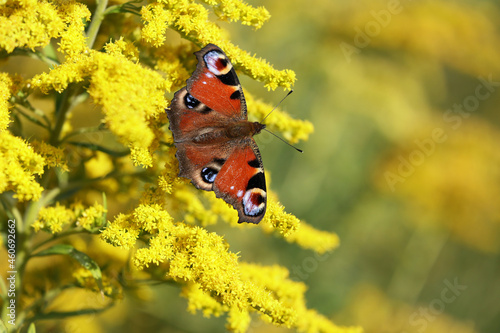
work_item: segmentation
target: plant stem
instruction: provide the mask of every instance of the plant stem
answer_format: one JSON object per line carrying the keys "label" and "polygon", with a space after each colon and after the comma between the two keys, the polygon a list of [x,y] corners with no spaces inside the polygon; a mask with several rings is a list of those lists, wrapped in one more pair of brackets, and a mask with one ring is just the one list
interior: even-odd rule
{"label": "plant stem", "polygon": [[95,40],[101,24],[105,16],[104,13],[107,6],[108,0],[98,0],[97,2],[97,6],[95,11],[87,33],[87,47],[92,48],[94,44]]}

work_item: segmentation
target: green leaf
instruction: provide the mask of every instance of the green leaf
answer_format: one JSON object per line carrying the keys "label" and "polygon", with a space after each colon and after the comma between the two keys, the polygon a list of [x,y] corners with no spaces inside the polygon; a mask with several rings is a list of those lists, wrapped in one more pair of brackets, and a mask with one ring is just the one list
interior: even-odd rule
{"label": "green leaf", "polygon": [[31,323],[28,328],[28,329],[27,333],[36,333],[36,331],[35,324],[33,323]]}
{"label": "green leaf", "polygon": [[68,143],[75,146],[87,148],[94,151],[100,151],[112,156],[117,157],[121,157],[126,156],[131,153],[130,152],[129,150],[117,151],[112,150],[103,146],[91,143],[85,142],[68,141]]}
{"label": "green leaf", "polygon": [[72,246],[68,244],[58,244],[47,249],[41,251],[34,255],[35,256],[62,255],[68,255],[73,258],[77,260],[85,269],[89,270],[96,281],[98,286],[101,291],[103,290],[102,281],[102,276],[101,271],[99,267],[95,261],[86,254],[77,250]]}

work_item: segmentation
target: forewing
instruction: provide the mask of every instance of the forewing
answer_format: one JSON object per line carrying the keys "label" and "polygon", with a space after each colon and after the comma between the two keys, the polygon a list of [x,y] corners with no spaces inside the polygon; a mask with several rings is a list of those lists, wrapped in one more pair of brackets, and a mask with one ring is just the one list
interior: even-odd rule
{"label": "forewing", "polygon": [[195,54],[198,60],[197,68],[192,76],[187,82],[187,89],[190,94],[210,108],[230,118],[247,119],[246,103],[240,83],[235,71],[230,61],[223,51],[217,45],[209,44]]}

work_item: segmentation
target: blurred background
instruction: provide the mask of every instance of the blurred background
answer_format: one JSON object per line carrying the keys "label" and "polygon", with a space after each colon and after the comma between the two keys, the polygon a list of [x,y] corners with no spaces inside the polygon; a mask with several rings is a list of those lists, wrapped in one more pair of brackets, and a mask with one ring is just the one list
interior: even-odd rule
{"label": "blurred background", "polygon": [[[309,285],[308,304],[342,325],[362,325],[366,332],[500,332],[500,118],[498,110],[500,99],[500,3],[496,1],[372,1],[292,0],[287,1],[251,1],[252,5],[264,5],[273,17],[257,33],[235,24],[228,25],[232,40],[244,49],[256,52],[280,69],[289,68],[295,70],[298,78],[294,92],[281,107],[294,116],[312,121],[316,130],[308,142],[299,145],[305,152],[300,154],[264,134],[259,142],[266,169],[271,173],[271,188],[277,192],[286,209],[320,229],[337,232],[342,244],[323,261],[310,260],[315,256],[276,239],[248,238],[245,234],[228,239],[234,251],[240,243],[243,260],[277,262],[289,268],[295,278]],[[271,102],[277,102],[284,96],[281,91],[270,92],[243,78],[243,87]],[[255,332],[281,331],[260,326]]]}
{"label": "blurred background", "polygon": [[[500,118],[497,108],[500,101],[500,2],[491,0],[465,1],[364,0],[353,2],[330,0],[249,0],[250,5],[267,7],[273,18],[258,31],[238,24],[219,23],[229,31],[230,39],[241,48],[266,59],[278,69],[292,68],[298,76],[295,91],[280,107],[295,117],[312,121],[316,130],[308,142],[297,144],[305,153],[300,154],[264,132],[257,137],[266,170],[270,172],[271,189],[277,193],[286,210],[319,229],[337,233],[342,241],[339,249],[320,257],[253,228],[234,229],[224,225],[213,226],[209,229],[224,235],[234,252],[239,252],[243,261],[282,265],[290,269],[292,279],[308,284],[308,308],[314,308],[340,325],[360,325],[369,333],[475,332],[496,333],[500,331]],[[187,301],[179,296],[180,288],[175,285],[161,285],[146,292],[126,296],[124,302],[96,318],[79,317],[74,320],[75,331],[132,332],[222,332],[225,318],[208,319],[186,312]],[[276,104],[285,94],[281,89],[270,93],[259,83],[240,75],[243,87],[249,92],[271,104]],[[248,332],[286,332],[286,328],[278,328],[255,321]]]}

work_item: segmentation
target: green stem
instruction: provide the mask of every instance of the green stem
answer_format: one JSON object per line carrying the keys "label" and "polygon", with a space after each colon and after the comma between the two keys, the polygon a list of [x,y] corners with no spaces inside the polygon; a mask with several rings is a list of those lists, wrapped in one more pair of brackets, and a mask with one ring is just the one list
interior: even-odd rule
{"label": "green stem", "polygon": [[58,106],[56,110],[56,122],[52,131],[50,137],[49,143],[52,145],[57,147],[59,143],[59,137],[66,119],[66,115],[69,110],[69,101],[72,90],[72,86],[70,86],[63,92],[59,101]]}
{"label": "green stem", "polygon": [[88,30],[87,33],[87,47],[92,48],[95,42],[96,37],[98,33],[100,26],[105,16],[104,12],[105,12],[108,2],[108,0],[98,0],[96,9],[93,15],[93,17]]}
{"label": "green stem", "polygon": [[49,126],[41,122],[41,121],[34,117],[24,112],[24,111],[17,107],[15,107],[15,110],[20,114],[33,123],[46,129],[49,129]]}
{"label": "green stem", "polygon": [[[56,240],[59,240],[60,238],[75,234],[81,233],[85,233],[88,234],[87,230],[81,229],[72,229],[67,231],[56,234],[52,237],[45,240],[33,246],[32,245],[32,249],[31,253],[35,252],[38,249],[44,245]],[[36,254],[33,254],[29,257],[36,256]]]}
{"label": "green stem", "polygon": [[65,142],[66,141],[71,137],[83,134],[99,132],[105,131],[107,130],[103,124],[101,124],[101,125],[93,127],[87,127],[79,128],[69,133],[61,139],[61,142]]}

